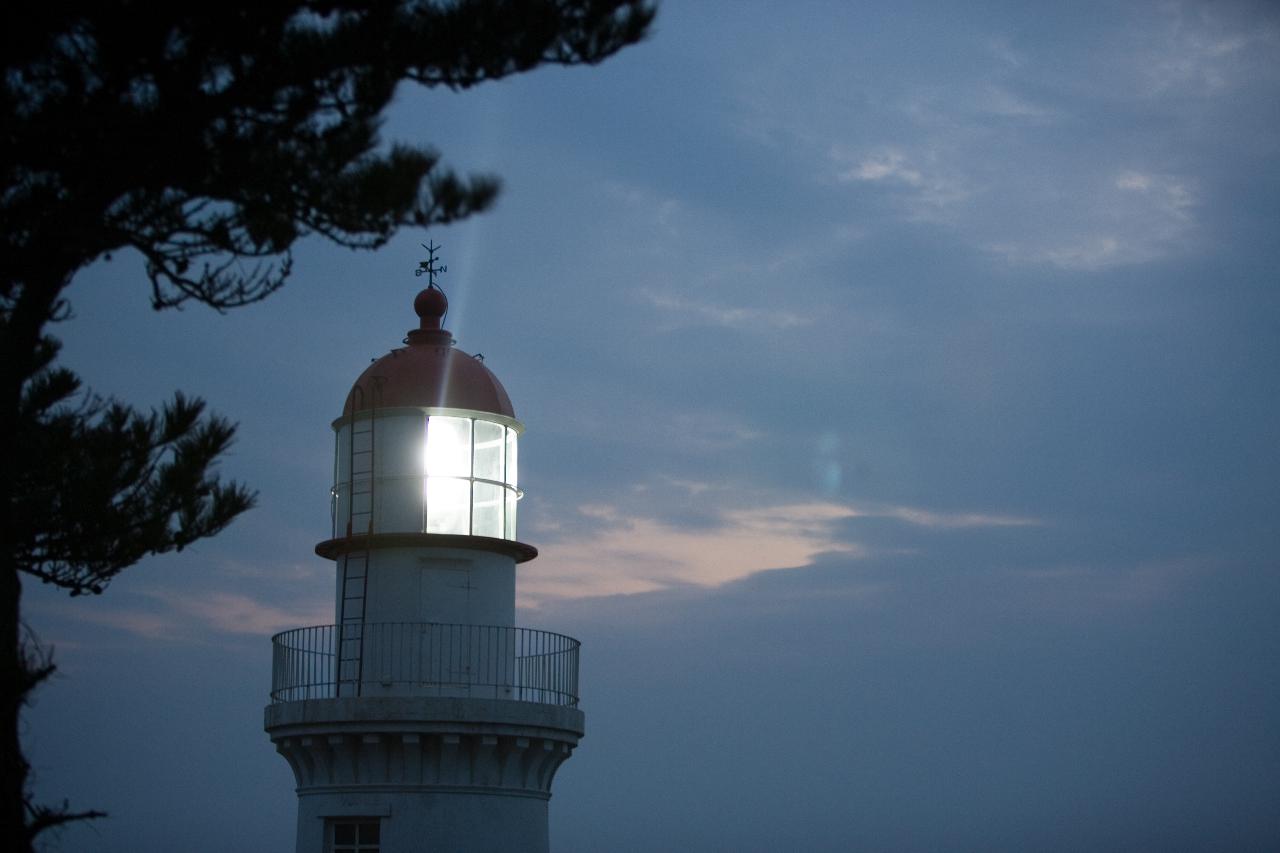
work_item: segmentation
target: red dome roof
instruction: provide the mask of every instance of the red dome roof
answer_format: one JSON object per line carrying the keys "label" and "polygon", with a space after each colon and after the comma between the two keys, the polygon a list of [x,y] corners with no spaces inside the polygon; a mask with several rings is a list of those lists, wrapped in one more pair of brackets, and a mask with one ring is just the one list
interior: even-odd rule
{"label": "red dome roof", "polygon": [[345,402],[343,416],[375,408],[396,407],[442,407],[476,410],[515,418],[514,410],[506,391],[493,373],[476,357],[454,348],[452,336],[440,326],[448,305],[443,294],[433,285],[419,294],[415,301],[415,308],[421,319],[419,328],[408,333],[407,346],[393,350],[369,366],[356,381]]}

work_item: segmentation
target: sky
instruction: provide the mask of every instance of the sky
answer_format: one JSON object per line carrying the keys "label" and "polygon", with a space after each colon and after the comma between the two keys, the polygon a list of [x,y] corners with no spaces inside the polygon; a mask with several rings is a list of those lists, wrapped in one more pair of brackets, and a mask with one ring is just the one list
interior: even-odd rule
{"label": "sky", "polygon": [[311,551],[328,533],[333,421],[355,376],[411,329],[422,241],[442,243],[451,332],[502,379],[522,421],[520,538],[541,551],[518,571],[518,623],[580,638],[587,737],[556,777],[550,809],[556,851],[1277,850],[1280,840],[1280,218],[1280,10],[1268,3],[720,3],[665,0],[650,39],[593,69],[550,68],[459,94],[403,87],[385,121],[384,140],[434,145],[457,170],[501,174],[505,190],[492,213],[359,254],[306,239],[287,287],[261,304],[221,315],[199,307],[152,313],[140,259],[122,254],[84,270],[72,284],[63,358],[96,391],[148,408],[182,388],[240,426],[222,472],[259,490],[259,506],[220,536],[127,570],[102,597],[73,598],[27,583],[25,616],[61,666],[25,718],[40,795],[111,816],[64,832],[50,851],[292,849],[296,803],[291,773],[262,730],[274,631],[332,621],[332,565]]}

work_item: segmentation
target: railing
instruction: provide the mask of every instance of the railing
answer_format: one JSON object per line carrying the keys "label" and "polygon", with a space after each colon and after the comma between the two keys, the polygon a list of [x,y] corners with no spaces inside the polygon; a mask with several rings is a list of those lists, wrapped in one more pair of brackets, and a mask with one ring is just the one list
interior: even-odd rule
{"label": "railing", "polygon": [[441,696],[504,699],[576,707],[580,642],[570,637],[539,630],[509,627],[434,623],[371,623],[306,627],[282,632],[273,637],[273,665],[271,699],[273,703],[312,699],[364,696]]}

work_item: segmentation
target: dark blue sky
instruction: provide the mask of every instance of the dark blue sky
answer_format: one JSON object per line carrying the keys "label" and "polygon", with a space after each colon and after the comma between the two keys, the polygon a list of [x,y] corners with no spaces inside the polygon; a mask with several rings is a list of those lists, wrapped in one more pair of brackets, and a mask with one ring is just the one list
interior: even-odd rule
{"label": "dark blue sky", "polygon": [[[494,213],[429,235],[444,246],[450,330],[502,378],[523,421],[521,537],[542,551],[520,574],[521,623],[580,637],[588,737],[557,778],[551,814],[555,850],[1263,850],[1280,848],[1280,392],[1280,17],[1268,3],[997,4],[665,2],[652,40],[594,69],[551,69],[458,95],[404,88],[386,124],[385,139],[436,144],[459,170],[500,172],[506,189]],[[182,387],[242,425],[225,472],[260,489],[260,507],[220,538],[129,570],[100,598],[71,600],[28,587],[29,622],[56,649],[63,676],[41,692],[27,725],[41,792],[113,817],[63,834],[64,851],[283,849],[293,844],[293,778],[260,729],[274,630],[331,621],[332,565],[311,554],[327,533],[332,421],[354,377],[410,328],[421,234],[406,234],[374,255],[305,242],[288,287],[263,304],[222,316],[198,308],[153,315],[139,260],[125,255],[87,270],[73,284],[64,360],[97,390],[145,407]]]}

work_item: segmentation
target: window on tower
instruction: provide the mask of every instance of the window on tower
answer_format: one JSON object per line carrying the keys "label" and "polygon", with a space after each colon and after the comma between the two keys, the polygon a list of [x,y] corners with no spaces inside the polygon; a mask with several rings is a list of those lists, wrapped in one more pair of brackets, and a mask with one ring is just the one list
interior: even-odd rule
{"label": "window on tower", "polygon": [[519,493],[516,483],[516,429],[485,419],[432,414],[426,419],[424,447],[424,473],[425,531],[429,533],[459,534],[514,539],[516,534],[516,503]]}
{"label": "window on tower", "polygon": [[327,828],[326,853],[380,853],[380,818],[343,818],[329,820]]}
{"label": "window on tower", "polygon": [[423,533],[479,536],[515,540],[517,536],[517,447],[520,423],[500,415],[453,409],[400,410],[373,417],[362,416],[341,427],[336,445],[332,510],[335,536],[371,533]]}

